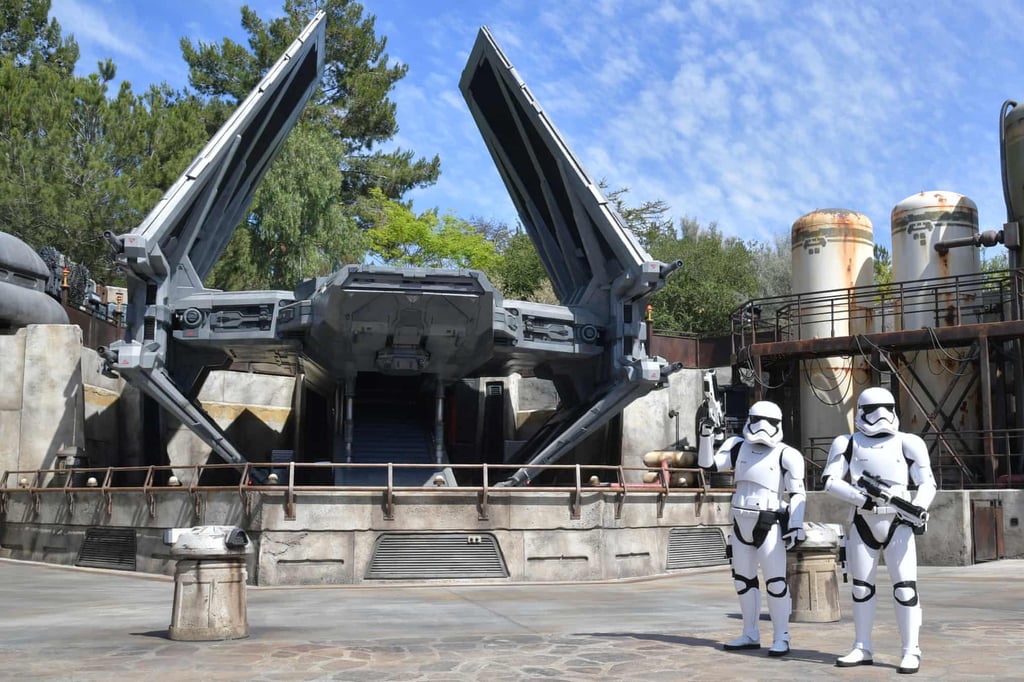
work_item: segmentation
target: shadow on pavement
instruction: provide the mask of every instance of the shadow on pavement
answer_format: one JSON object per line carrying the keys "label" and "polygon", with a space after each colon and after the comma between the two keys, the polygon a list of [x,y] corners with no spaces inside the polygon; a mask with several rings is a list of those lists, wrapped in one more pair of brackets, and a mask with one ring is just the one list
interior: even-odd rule
{"label": "shadow on pavement", "polygon": [[[722,643],[716,640],[690,636],[649,633],[607,632],[599,633],[576,633],[576,636],[586,636],[600,638],[631,638],[641,640],[662,642],[668,644],[705,647],[714,649],[722,650],[723,655],[770,658],[767,654],[767,647],[757,650],[742,650],[725,652],[722,648]],[[792,648],[788,655],[770,660],[796,660],[808,662],[824,663],[833,667],[837,654],[830,652],[822,652],[814,650]],[[876,660],[875,667],[880,667]]]}

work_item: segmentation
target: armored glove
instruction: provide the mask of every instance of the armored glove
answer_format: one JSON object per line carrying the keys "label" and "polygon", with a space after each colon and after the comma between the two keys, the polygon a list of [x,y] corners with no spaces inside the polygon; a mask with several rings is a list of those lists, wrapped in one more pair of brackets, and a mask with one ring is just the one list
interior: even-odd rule
{"label": "armored glove", "polygon": [[701,437],[707,437],[714,436],[717,438],[724,434],[724,429],[716,424],[714,420],[707,418],[705,418],[700,420],[698,427],[699,435]]}
{"label": "armored glove", "polygon": [[803,528],[790,528],[783,533],[782,538],[786,545],[786,549],[790,550],[796,545],[805,541],[806,539],[806,534]]}

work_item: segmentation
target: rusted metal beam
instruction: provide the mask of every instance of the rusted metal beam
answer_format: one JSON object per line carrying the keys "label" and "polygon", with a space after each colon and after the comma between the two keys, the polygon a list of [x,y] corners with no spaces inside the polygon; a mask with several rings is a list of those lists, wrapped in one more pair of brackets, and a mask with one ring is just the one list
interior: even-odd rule
{"label": "rusted metal beam", "polygon": [[1024,321],[1014,320],[1001,322],[962,325],[957,327],[941,327],[836,337],[752,344],[739,349],[737,356],[737,364],[748,364],[755,359],[805,359],[843,355],[869,353],[878,347],[890,350],[909,350],[932,349],[937,340],[945,346],[969,346],[984,334],[991,340],[997,341],[1024,337]]}

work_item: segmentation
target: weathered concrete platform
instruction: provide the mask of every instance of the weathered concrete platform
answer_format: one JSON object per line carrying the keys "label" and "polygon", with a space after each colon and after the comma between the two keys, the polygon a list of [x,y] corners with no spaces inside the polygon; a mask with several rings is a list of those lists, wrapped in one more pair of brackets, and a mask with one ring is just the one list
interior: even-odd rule
{"label": "weathered concrete platform", "polygon": [[[345,680],[632,680],[893,679],[900,652],[892,608],[881,602],[875,627],[876,666],[835,669],[833,659],[847,650],[853,638],[849,585],[841,585],[842,621],[828,624],[792,623],[793,649],[789,657],[774,659],[761,652],[725,653],[720,642],[737,635],[741,625],[728,569],[693,569],[664,578],[631,582],[485,586],[248,588],[250,638],[243,640],[203,643],[174,642],[167,638],[173,588],[170,578],[0,560],[0,677],[41,679],[284,680],[336,679]],[[1017,679],[1024,668],[1024,560],[1006,560],[965,567],[923,567],[919,579],[924,611],[922,680]],[[879,595],[892,594],[887,576],[879,576]],[[771,624],[764,620],[762,634],[767,639]]]}

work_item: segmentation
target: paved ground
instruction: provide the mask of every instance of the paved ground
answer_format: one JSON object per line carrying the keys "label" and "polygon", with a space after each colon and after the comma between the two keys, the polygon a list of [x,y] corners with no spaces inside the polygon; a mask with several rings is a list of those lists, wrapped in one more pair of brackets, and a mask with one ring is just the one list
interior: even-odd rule
{"label": "paved ground", "polygon": [[[681,680],[826,679],[867,680],[895,678],[900,647],[892,609],[882,601],[875,626],[876,666],[843,669],[833,667],[834,657],[847,652],[853,636],[848,585],[841,585],[842,621],[828,624],[792,623],[793,651],[779,660],[758,652],[725,653],[719,643],[739,634],[738,605],[727,569],[693,570],[663,578],[634,582],[520,586],[248,588],[249,639],[204,643],[174,642],[167,638],[174,583],[168,578],[0,560],[0,679],[318,680]],[[916,680],[1020,679],[1024,671],[1024,560],[1009,560],[966,567],[922,567],[919,582],[924,607],[923,666]],[[888,578],[880,579],[878,594],[891,595]],[[763,639],[769,640],[770,622],[762,622]]]}

